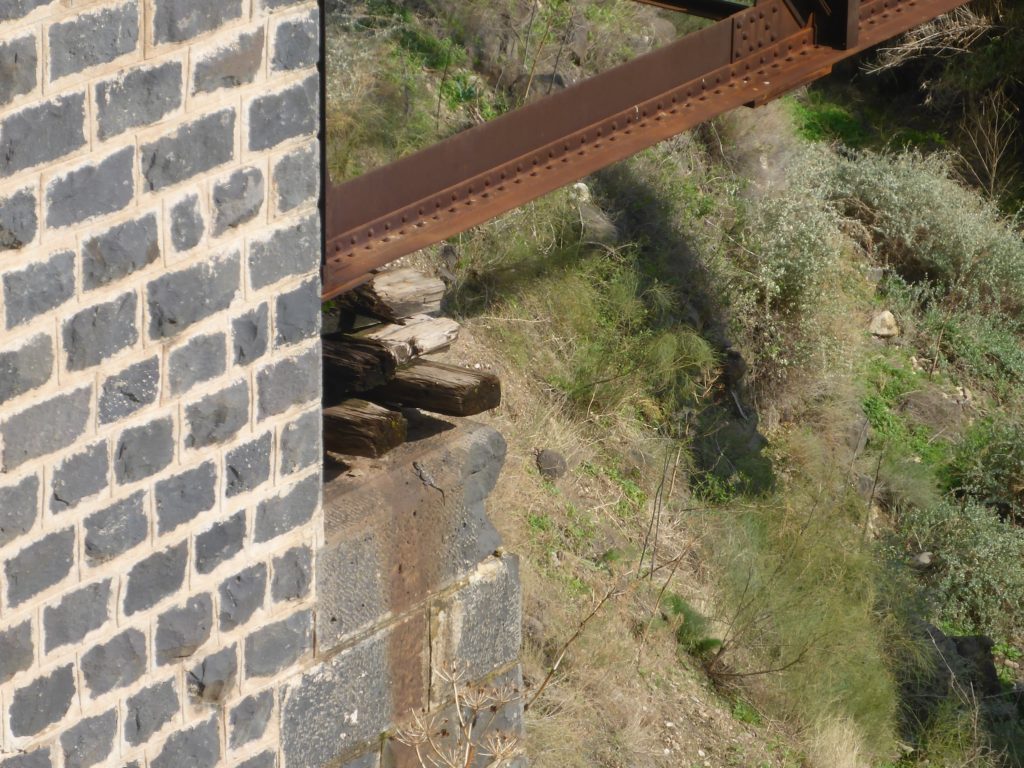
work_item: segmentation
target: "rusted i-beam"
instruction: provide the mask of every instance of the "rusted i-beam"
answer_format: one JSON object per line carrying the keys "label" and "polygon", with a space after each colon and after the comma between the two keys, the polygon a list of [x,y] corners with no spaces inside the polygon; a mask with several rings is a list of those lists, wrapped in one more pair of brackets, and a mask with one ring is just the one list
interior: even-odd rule
{"label": "rusted i-beam", "polygon": [[329,185],[326,203],[327,248],[323,268],[323,299],[331,298],[363,282],[371,271],[409,253],[475,226],[740,105],[759,105],[829,72],[835,63],[859,51],[882,42],[962,4],[962,0],[763,0],[758,4],[642,57],[338,186]]}

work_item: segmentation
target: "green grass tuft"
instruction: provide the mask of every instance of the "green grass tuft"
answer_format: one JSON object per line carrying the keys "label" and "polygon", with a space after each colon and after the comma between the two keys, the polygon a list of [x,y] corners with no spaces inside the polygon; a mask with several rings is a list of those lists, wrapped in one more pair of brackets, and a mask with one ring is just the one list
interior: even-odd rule
{"label": "green grass tuft", "polygon": [[800,97],[792,98],[788,100],[799,135],[810,141],[838,141],[849,147],[858,148],[867,145],[873,136],[863,122],[847,107],[829,99],[818,91],[810,91]]}

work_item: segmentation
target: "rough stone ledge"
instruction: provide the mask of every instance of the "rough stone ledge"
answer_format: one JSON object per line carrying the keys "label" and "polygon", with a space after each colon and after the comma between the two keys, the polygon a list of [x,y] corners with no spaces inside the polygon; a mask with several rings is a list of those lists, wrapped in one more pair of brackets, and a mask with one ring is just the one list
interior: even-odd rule
{"label": "rough stone ledge", "polygon": [[[324,489],[325,543],[317,554],[316,664],[285,683],[281,695],[281,736],[286,768],[363,768],[415,766],[410,757],[386,738],[415,712],[443,711],[453,703],[436,671],[454,664],[465,671],[467,684],[520,680],[517,664],[521,641],[521,600],[518,558],[500,552],[500,538],[485,514],[485,500],[497,481],[507,451],[503,437],[493,429],[473,422],[413,417],[410,441],[381,460],[352,460],[344,465],[327,466]],[[501,718],[502,728],[521,732],[521,704],[511,703]]]}
{"label": "rough stone ledge", "polygon": [[[456,423],[430,418],[415,423],[410,441],[378,461],[356,460],[324,485],[325,545],[318,555],[317,579],[319,648],[333,649],[345,638],[390,616],[400,615],[464,577],[501,547],[501,538],[485,514],[484,501],[497,480],[507,448],[501,434],[488,427],[464,420]],[[420,477],[429,475],[431,485]]]}

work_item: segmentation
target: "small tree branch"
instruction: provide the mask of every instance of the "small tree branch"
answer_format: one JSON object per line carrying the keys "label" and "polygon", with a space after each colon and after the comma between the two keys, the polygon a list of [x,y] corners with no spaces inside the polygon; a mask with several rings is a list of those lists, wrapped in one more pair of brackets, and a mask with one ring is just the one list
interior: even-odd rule
{"label": "small tree branch", "polygon": [[587,625],[600,611],[609,600],[625,594],[626,590],[613,587],[602,598],[588,615],[581,622],[574,633],[562,647],[556,660],[539,687],[529,699],[524,703],[524,711],[527,711],[544,691],[559,668],[569,648],[579,639]]}

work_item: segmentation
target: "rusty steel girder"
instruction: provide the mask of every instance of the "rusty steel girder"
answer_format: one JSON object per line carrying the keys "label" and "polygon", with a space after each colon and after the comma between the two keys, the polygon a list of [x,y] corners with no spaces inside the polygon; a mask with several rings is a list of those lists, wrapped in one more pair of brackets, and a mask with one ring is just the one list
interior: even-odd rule
{"label": "rusty steel girder", "polygon": [[711,26],[625,64],[340,185],[327,184],[323,296],[326,300],[356,286],[385,264],[493,218],[738,106],[758,106],[828,73],[834,64],[857,52],[880,43],[963,4],[963,0],[759,0],[756,6],[738,11]]}

